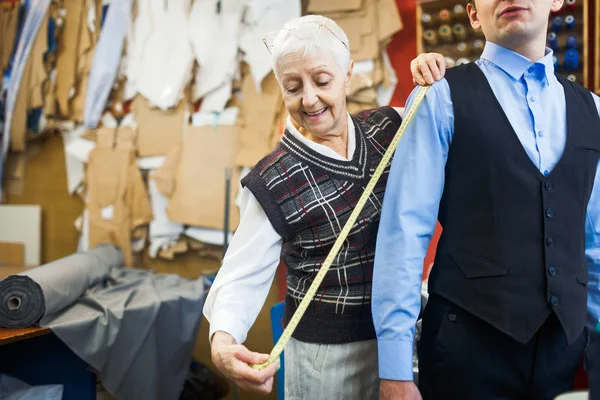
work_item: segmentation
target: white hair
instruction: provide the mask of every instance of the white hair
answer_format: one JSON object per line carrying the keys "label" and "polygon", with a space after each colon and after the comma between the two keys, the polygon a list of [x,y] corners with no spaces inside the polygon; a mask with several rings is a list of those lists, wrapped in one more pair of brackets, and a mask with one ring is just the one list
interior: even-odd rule
{"label": "white hair", "polygon": [[320,15],[306,15],[287,22],[274,38],[271,51],[272,55],[272,67],[278,80],[279,76],[277,66],[280,60],[287,55],[302,52],[304,56],[316,49],[332,55],[336,63],[345,74],[351,59],[351,55],[349,50],[350,44],[347,35],[339,25],[331,19]]}

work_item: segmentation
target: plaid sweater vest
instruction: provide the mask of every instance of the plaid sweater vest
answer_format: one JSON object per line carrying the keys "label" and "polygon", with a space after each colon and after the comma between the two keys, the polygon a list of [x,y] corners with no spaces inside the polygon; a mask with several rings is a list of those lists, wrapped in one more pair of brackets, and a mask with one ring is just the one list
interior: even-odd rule
{"label": "plaid sweater vest", "polygon": [[[274,228],[283,238],[282,256],[288,268],[285,319],[287,324],[309,287],[349,217],[401,123],[401,118],[391,106],[368,110],[352,116],[355,126],[356,148],[352,161],[341,161],[318,154],[286,131],[276,149],[258,163],[242,182],[254,195],[263,208]],[[293,335],[299,341],[326,344],[340,344],[376,338],[371,315],[371,287],[376,240],[382,203],[390,166],[388,165],[315,296]]]}

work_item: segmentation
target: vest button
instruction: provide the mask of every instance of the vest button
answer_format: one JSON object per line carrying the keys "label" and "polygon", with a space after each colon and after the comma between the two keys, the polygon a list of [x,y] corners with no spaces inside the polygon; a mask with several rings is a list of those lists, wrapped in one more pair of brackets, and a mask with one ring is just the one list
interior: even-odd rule
{"label": "vest button", "polygon": [[452,322],[455,322],[457,317],[455,313],[449,313],[448,316],[448,320]]}
{"label": "vest button", "polygon": [[552,296],[550,299],[550,303],[553,307],[557,307],[559,303],[558,298],[557,296]]}
{"label": "vest button", "polygon": [[552,237],[549,237],[546,239],[546,243],[548,247],[552,247],[554,245],[554,241]]}
{"label": "vest button", "polygon": [[552,266],[551,265],[548,269],[548,271],[549,275],[553,277],[556,276],[557,272],[556,268]]}
{"label": "vest button", "polygon": [[551,181],[549,180],[547,180],[544,184],[545,189],[548,191],[552,190],[553,189],[553,185]]}
{"label": "vest button", "polygon": [[552,208],[546,208],[545,212],[545,216],[549,219],[551,219],[553,216],[553,212]]}

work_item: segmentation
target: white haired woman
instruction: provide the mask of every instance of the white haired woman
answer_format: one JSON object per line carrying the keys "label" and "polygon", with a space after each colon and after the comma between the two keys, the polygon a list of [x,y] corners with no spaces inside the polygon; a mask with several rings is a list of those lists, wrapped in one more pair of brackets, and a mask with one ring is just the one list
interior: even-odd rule
{"label": "white haired woman", "polygon": [[[243,389],[261,393],[270,393],[277,364],[262,370],[254,370],[248,365],[267,361],[269,355],[252,352],[242,345],[265,300],[281,257],[288,268],[285,304],[285,323],[289,321],[326,257],[401,123],[401,117],[395,108],[383,107],[350,115],[346,109],[346,97],[349,93],[353,67],[347,35],[335,22],[325,17],[312,15],[290,21],[272,38],[265,41],[271,53],[274,72],[282,90],[285,104],[290,116],[285,133],[276,149],[260,161],[242,181],[241,220],[205,304],[204,313],[210,323],[210,335],[213,361],[219,370]],[[387,174],[386,170],[353,228],[343,247],[285,349],[285,399],[377,399],[379,391],[377,344],[371,314],[371,284],[376,237]],[[442,79],[444,64],[441,55],[421,55],[413,70],[414,79],[422,82],[424,77]]]}

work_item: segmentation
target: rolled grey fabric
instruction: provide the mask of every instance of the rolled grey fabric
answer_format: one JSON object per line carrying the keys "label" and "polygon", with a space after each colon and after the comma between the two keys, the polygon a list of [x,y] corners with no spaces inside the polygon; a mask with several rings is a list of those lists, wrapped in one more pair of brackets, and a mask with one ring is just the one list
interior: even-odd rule
{"label": "rolled grey fabric", "polygon": [[10,276],[0,282],[0,328],[25,328],[39,325],[42,318],[54,315],[73,304],[91,287],[108,278],[113,269],[122,267],[124,263],[122,252],[113,245],[105,244],[96,247],[87,252],[80,252],[19,274]]}

